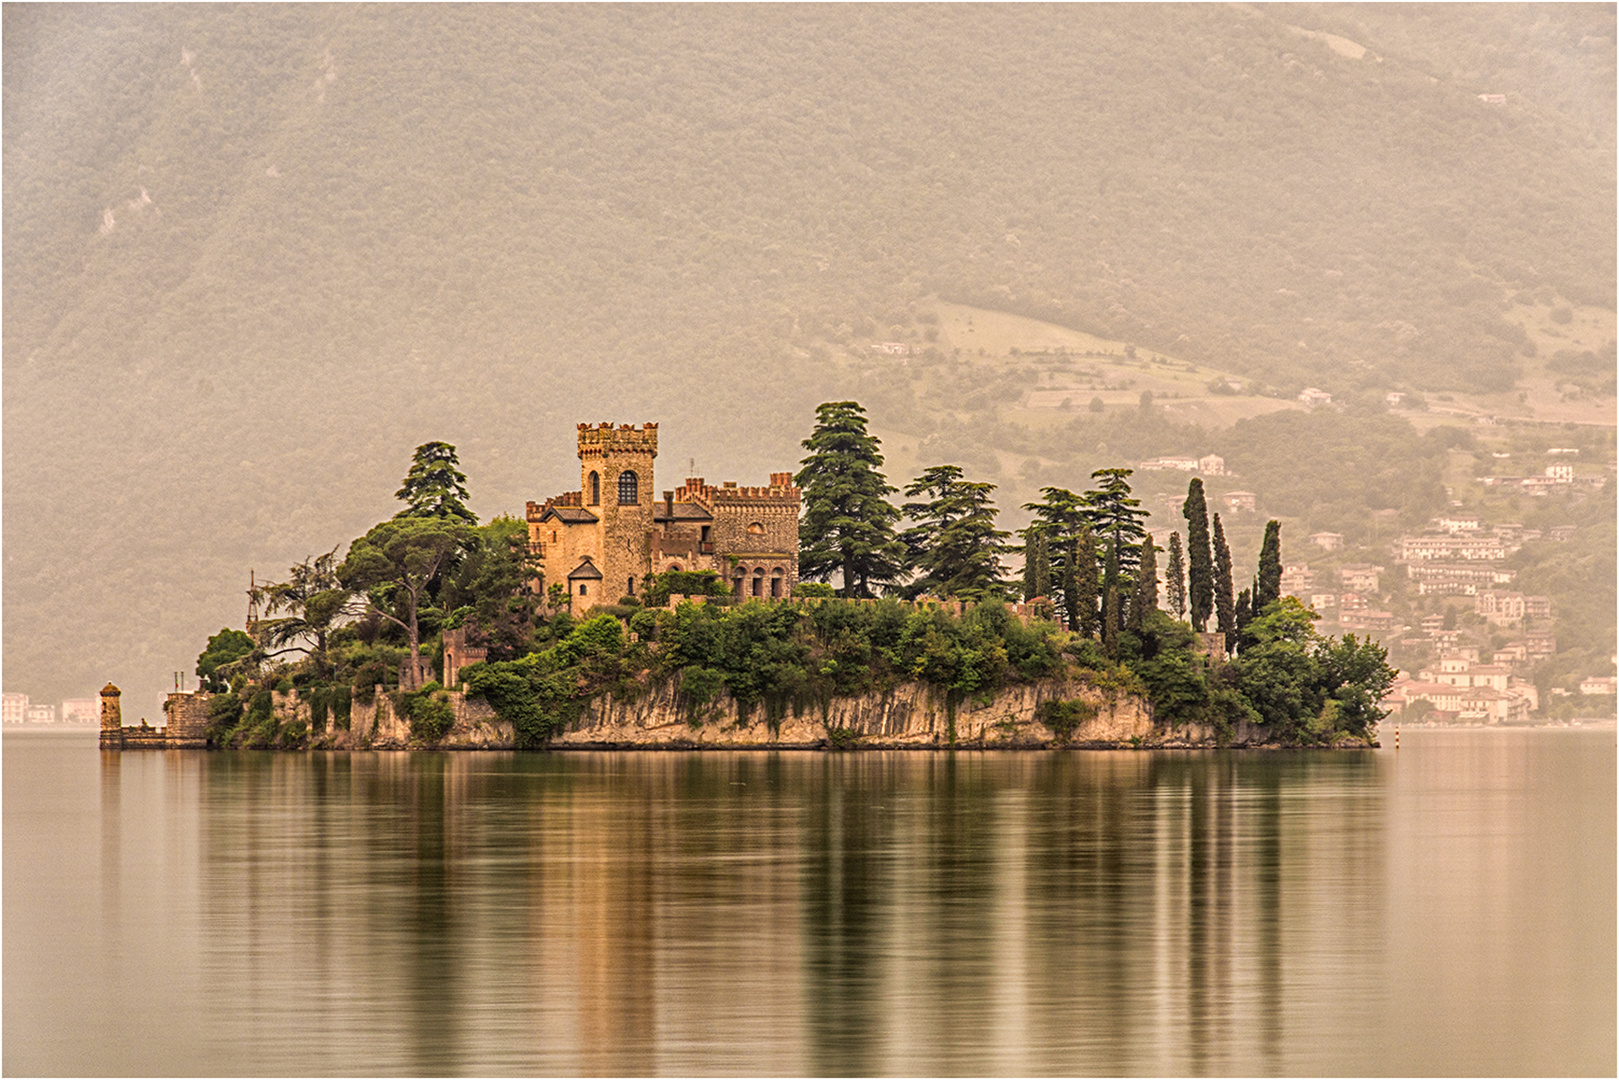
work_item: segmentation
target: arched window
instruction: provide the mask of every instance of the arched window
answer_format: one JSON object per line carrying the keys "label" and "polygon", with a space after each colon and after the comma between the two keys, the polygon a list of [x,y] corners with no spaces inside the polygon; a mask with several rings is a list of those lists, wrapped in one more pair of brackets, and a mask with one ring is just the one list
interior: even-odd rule
{"label": "arched window", "polygon": [[762,524],[758,522],[754,522],[749,524],[746,528],[747,533],[754,535],[763,535],[765,530]]}
{"label": "arched window", "polygon": [[784,579],[783,570],[779,568],[772,570],[770,594],[772,598],[780,598],[782,595],[782,591]]}
{"label": "arched window", "polygon": [[638,476],[633,470],[624,470],[618,476],[618,501],[620,505],[638,505]]}
{"label": "arched window", "polygon": [[764,571],[763,567],[755,568],[752,584],[752,595],[758,597],[762,595],[763,591]]}
{"label": "arched window", "polygon": [[589,475],[589,489],[588,496],[590,505],[600,505],[600,477],[597,472],[593,471]]}

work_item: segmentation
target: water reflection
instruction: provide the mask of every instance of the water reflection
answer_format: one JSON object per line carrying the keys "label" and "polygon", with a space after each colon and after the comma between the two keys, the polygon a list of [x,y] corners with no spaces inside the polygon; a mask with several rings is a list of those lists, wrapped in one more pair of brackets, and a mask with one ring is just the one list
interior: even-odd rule
{"label": "water reflection", "polygon": [[[6,1071],[493,1074],[811,1073],[862,1074],[1391,1072],[1420,1061],[1453,1030],[1477,1042],[1468,988],[1431,970],[1432,964],[1466,963],[1474,1001],[1490,1006],[1490,1026],[1536,1023],[1544,1010],[1510,998],[1521,969],[1510,924],[1490,917],[1502,886],[1554,891],[1565,877],[1596,893],[1547,914],[1558,947],[1581,939],[1565,916],[1613,910],[1612,735],[1571,790],[1563,757],[1532,743],[1533,776],[1473,747],[1450,753],[1151,753],[274,754],[177,752],[99,756],[98,932],[80,963],[102,962],[105,987],[146,1004],[97,1032],[124,1049],[53,1066],[47,1039],[33,1057],[15,989],[32,961],[14,949],[13,756],[7,754]],[[1612,927],[1535,984],[1555,999],[1575,986],[1608,1010],[1605,1032],[1560,1030],[1563,1057],[1528,1030],[1493,1039],[1490,1055],[1452,1046],[1451,1063],[1535,1062],[1563,1073],[1612,1062]],[[1413,966],[1411,948],[1445,912],[1409,909],[1411,898],[1481,917],[1492,943],[1440,939],[1447,955]],[[1464,817],[1439,822],[1463,833],[1441,880],[1412,864],[1438,851],[1429,817],[1448,805]],[[1587,870],[1543,847],[1574,816],[1607,836],[1577,838]],[[1463,999],[1437,1026],[1410,1015],[1412,986]],[[1546,782],[1576,809],[1546,810]]]}

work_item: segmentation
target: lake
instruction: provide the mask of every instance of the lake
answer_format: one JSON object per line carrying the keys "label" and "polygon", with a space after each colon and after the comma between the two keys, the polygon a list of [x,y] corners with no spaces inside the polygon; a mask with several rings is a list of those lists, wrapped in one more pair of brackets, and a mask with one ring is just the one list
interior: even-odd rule
{"label": "lake", "polygon": [[1399,751],[1193,752],[214,753],[195,751],[100,753],[94,731],[4,735],[4,1072],[8,1074],[1615,1074],[1616,731],[1607,729],[1404,731]]}

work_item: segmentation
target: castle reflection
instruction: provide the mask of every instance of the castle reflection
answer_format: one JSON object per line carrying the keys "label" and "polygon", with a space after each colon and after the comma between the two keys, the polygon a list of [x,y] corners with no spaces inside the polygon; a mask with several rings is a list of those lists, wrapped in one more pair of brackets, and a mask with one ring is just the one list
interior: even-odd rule
{"label": "castle reflection", "polygon": [[1359,754],[865,753],[689,753],[197,755],[203,830],[203,941],[245,924],[255,950],[223,949],[207,958],[203,975],[238,1000],[246,1037],[296,1056],[300,1038],[323,1047],[317,1069],[348,1072],[799,1073],[1280,1072],[1300,1067],[1296,1037],[1333,1008],[1332,1024],[1375,1022],[1383,854],[1378,760]]}

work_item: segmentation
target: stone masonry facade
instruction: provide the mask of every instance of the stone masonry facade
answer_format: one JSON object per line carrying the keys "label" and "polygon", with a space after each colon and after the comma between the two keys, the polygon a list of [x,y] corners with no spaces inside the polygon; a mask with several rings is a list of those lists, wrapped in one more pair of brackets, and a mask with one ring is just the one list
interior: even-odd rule
{"label": "stone masonry facade", "polygon": [[543,563],[546,584],[565,583],[571,610],[576,614],[643,592],[647,575],[673,570],[716,571],[741,598],[788,598],[797,582],[798,520],[801,497],[788,472],[771,473],[768,486],[743,487],[730,482],[714,487],[698,476],[655,497],[654,466],[658,445],[657,423],[640,426],[604,424],[578,424],[581,487],[539,503],[526,503],[531,550]]}
{"label": "stone masonry facade", "polygon": [[100,748],[116,750],[137,749],[180,749],[205,747],[210,695],[203,693],[171,693],[166,700],[167,723],[165,727],[153,728],[143,719],[137,727],[123,726],[121,715],[121,690],[110,682],[100,693],[101,705]]}

